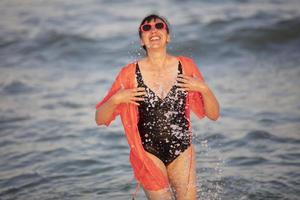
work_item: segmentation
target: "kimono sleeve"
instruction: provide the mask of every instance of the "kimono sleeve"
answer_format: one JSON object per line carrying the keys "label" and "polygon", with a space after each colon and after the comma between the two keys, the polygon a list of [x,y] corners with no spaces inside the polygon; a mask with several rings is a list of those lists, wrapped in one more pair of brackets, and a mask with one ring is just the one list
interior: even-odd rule
{"label": "kimono sleeve", "polygon": [[[110,89],[108,92],[101,101],[99,101],[95,107],[97,109],[101,106],[115,94],[119,89],[123,87],[122,84],[121,78],[122,72],[124,70],[121,70],[117,76]],[[115,109],[113,112],[113,113],[106,123],[105,124],[107,127],[116,117],[116,116],[120,114],[121,107],[120,103]],[[100,114],[101,116],[101,113]]]}
{"label": "kimono sleeve", "polygon": [[[190,102],[191,110],[200,118],[206,117],[205,116],[204,102],[203,99],[202,94],[199,92],[191,92],[190,95]],[[193,68],[192,72],[192,76],[195,77],[199,78],[200,80],[204,81],[204,79],[200,71],[194,61],[191,58],[190,63],[192,68]]]}

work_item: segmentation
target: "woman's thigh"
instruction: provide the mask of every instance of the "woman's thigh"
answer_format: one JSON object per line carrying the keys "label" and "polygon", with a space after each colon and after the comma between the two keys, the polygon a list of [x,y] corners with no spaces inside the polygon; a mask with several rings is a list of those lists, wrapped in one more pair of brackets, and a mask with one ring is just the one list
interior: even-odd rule
{"label": "woman's thigh", "polygon": [[195,200],[196,198],[197,189],[196,186],[196,164],[195,151],[193,145],[190,146],[190,147],[183,152],[171,163],[167,166],[167,171],[169,179],[171,185],[174,190],[176,197],[177,200],[186,200],[184,199]]}
{"label": "woman's thigh", "polygon": [[167,188],[155,191],[145,190],[147,189],[143,188],[145,193],[148,200],[171,200],[173,199],[172,194],[169,188]]}
{"label": "woman's thigh", "polygon": [[[149,190],[145,190],[147,189],[143,188],[148,199],[151,200],[171,200],[172,198],[172,194],[169,188],[165,188],[160,190],[155,191]],[[153,161],[162,171],[167,178],[168,176],[166,166],[164,164],[161,160],[152,154],[147,152],[146,152],[147,154]]]}

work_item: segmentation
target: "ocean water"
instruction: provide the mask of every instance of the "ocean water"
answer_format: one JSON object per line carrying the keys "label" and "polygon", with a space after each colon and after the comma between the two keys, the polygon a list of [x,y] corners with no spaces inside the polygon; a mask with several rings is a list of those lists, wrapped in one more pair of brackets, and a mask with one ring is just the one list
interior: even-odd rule
{"label": "ocean water", "polygon": [[[197,154],[197,168],[198,198],[208,200],[263,200],[267,199],[290,200],[299,199],[300,191],[300,58],[300,2],[296,0],[227,0],[143,1],[67,0],[63,1],[21,0],[1,0],[0,5],[0,192],[0,200],[70,200],[110,199],[117,200],[130,199],[135,190],[135,183],[128,159],[129,150],[120,120],[116,120],[109,128],[96,126],[94,119],[95,104],[104,96],[121,67],[143,56],[143,52],[140,47],[137,30],[141,19],[152,12],[158,13],[166,17],[170,23],[172,40],[169,47],[170,54],[190,56],[195,60],[207,83],[214,92],[221,106],[221,117],[216,122],[205,119],[192,118],[194,141]],[[135,199],[146,199],[141,189]]]}

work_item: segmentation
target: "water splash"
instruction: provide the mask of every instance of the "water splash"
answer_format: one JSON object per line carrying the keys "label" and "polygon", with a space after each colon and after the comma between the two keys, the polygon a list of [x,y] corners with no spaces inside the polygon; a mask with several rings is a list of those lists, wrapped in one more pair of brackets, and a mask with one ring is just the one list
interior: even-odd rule
{"label": "water splash", "polygon": [[224,160],[221,155],[221,154],[217,148],[212,149],[208,140],[204,138],[194,137],[193,141],[194,141],[195,146],[198,151],[197,156],[197,190],[198,198],[202,199],[217,200],[222,200],[223,189],[224,187],[222,179],[223,172]]}

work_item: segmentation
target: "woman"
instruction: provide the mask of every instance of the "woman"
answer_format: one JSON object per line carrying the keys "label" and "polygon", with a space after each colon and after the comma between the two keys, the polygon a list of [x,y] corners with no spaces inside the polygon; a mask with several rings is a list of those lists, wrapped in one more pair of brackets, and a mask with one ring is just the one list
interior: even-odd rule
{"label": "woman", "polygon": [[145,57],[137,62],[128,64],[121,70],[107,95],[96,105],[96,124],[108,126],[115,117],[120,114],[130,149],[130,160],[136,179],[142,186],[148,199],[172,199],[173,193],[177,200],[187,199],[191,200],[196,199],[196,177],[195,154],[194,148],[191,142],[190,109],[200,118],[207,117],[212,120],[216,120],[219,116],[219,105],[213,93],[205,83],[201,74],[192,60],[181,56],[176,57],[167,53],[167,45],[170,41],[169,26],[165,19],[157,15],[149,15],[142,20],[139,29],[140,42],[146,53]]}

